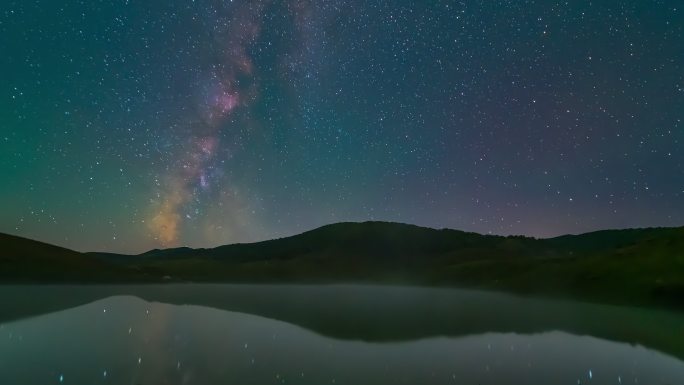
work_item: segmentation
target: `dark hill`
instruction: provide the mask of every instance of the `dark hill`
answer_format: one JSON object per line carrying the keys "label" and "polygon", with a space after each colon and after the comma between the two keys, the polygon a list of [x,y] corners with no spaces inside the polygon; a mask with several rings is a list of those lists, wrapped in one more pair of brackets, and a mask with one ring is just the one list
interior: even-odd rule
{"label": "dark hill", "polygon": [[142,275],[134,268],[115,265],[89,255],[52,245],[11,235],[0,233],[0,282],[94,282],[119,280],[142,279]]}
{"label": "dark hill", "polygon": [[519,236],[491,236],[446,229],[439,230],[397,223],[365,222],[332,224],[290,237],[248,244],[236,244],[207,249],[180,248],[151,251],[135,256],[99,253],[81,253],[9,235],[0,236],[0,278],[4,281],[68,281],[91,282],[145,281],[284,282],[320,283],[335,282],[363,282],[475,287],[554,296],[573,296],[602,302],[677,305],[684,305],[684,228],[663,228],[612,230],[546,239],[537,239]]}
{"label": "dark hill", "polygon": [[196,257],[219,260],[225,262],[252,262],[264,260],[286,260],[295,258],[312,257],[340,258],[345,260],[382,261],[398,264],[414,262],[422,263],[433,258],[458,257],[470,259],[482,257],[509,257],[526,253],[543,245],[533,238],[492,236],[447,229],[438,230],[406,224],[383,222],[366,222],[360,223],[346,222],[328,225],[293,236],[289,237],[248,244],[232,244],[209,249],[197,249],[181,248],[161,250],[156,249],[139,255],[149,259],[181,259],[187,257]]}

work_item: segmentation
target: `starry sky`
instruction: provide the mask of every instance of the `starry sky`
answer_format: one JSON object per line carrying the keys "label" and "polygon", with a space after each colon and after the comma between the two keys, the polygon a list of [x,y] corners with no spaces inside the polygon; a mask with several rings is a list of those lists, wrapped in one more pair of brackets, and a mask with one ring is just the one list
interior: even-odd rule
{"label": "starry sky", "polygon": [[286,236],[338,221],[386,220],[496,234],[522,234],[540,237],[610,228],[684,225],[684,5],[678,0],[573,1],[235,0],[97,0],[67,1],[4,1],[0,18],[0,231],[36,239],[79,250],[135,253],[158,247],[206,247]]}

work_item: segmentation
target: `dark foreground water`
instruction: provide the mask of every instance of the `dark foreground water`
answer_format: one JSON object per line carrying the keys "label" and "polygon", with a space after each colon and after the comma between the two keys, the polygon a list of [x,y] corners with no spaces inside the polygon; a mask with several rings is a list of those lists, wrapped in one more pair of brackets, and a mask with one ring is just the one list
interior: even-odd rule
{"label": "dark foreground water", "polygon": [[361,286],[172,285],[164,286],[0,286],[0,385],[56,384],[462,384],[684,384],[684,314],[674,312],[527,299],[501,294],[456,290]]}

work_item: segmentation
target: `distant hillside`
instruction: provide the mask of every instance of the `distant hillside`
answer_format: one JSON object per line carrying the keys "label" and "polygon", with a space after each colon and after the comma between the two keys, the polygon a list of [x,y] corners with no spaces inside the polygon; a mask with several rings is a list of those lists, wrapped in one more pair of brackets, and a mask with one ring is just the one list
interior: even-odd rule
{"label": "distant hillside", "polygon": [[181,248],[151,251],[135,256],[98,253],[81,253],[9,235],[0,235],[0,281],[74,281],[85,282],[148,281],[302,282],[366,282],[471,287],[504,290],[550,296],[569,296],[610,303],[684,305],[684,228],[664,228],[613,230],[543,239],[514,236],[491,236],[446,229],[439,230],[397,223],[366,222],[333,224],[290,237],[249,244],[237,244],[208,249]]}
{"label": "distant hillside", "polygon": [[95,257],[67,249],[48,244],[11,235],[0,233],[0,282],[93,282],[121,280],[129,280],[140,275],[135,268],[124,266],[114,265]]}

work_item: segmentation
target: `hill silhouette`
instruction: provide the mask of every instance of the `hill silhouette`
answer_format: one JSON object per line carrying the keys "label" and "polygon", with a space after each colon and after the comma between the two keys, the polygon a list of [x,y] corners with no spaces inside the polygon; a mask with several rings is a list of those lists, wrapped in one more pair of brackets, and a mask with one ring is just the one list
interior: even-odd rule
{"label": "hill silhouette", "polygon": [[137,255],[122,255],[107,253],[82,253],[10,235],[0,235],[0,281],[5,282],[124,282],[195,281],[218,282],[286,282],[309,283],[354,282],[470,287],[492,289],[547,296],[567,296],[608,303],[678,306],[684,305],[684,228],[661,228],[610,230],[545,239],[537,239],[520,236],[493,236],[447,229],[440,230],[404,224],[383,222],[339,223],[325,226],[294,236],[255,243],[227,245],[209,249],[176,248],[150,251]]}

